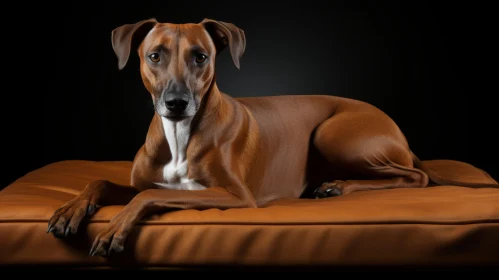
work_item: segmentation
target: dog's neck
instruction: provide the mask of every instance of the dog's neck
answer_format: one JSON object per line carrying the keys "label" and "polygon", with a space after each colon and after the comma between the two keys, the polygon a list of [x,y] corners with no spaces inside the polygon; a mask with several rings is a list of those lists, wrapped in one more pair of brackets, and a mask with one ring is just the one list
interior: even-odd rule
{"label": "dog's neck", "polygon": [[203,129],[203,124],[207,122],[211,122],[210,128],[213,128],[213,122],[217,121],[220,117],[220,113],[223,112],[223,108],[226,107],[226,102],[227,102],[222,94],[219,90],[217,85],[214,80],[213,82],[204,96],[201,102],[199,109],[194,117],[192,121],[192,132],[193,134],[196,130]]}
{"label": "dog's neck", "polygon": [[233,121],[234,105],[234,101],[231,97],[224,94],[219,90],[215,82],[214,82],[207,93],[204,96],[199,109],[192,122],[191,129],[191,135],[196,134],[199,132],[207,139],[216,134],[215,131],[219,129],[224,130],[224,127]]}
{"label": "dog's neck", "polygon": [[194,117],[190,117],[179,121],[173,121],[161,116],[161,121],[162,127],[168,146],[171,157],[164,169],[164,181],[180,183],[187,178],[187,170],[188,166],[187,157],[187,148],[191,137],[195,130],[200,128],[199,126],[208,121],[213,127],[213,121],[219,118],[220,109],[221,111],[224,106],[224,99],[215,83],[213,84],[205,95],[201,103],[198,111]]}

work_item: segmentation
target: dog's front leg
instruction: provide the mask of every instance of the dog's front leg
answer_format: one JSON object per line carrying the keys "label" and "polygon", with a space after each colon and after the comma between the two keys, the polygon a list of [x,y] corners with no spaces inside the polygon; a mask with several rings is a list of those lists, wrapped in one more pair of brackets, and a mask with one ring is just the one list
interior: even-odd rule
{"label": "dog's front leg", "polygon": [[124,250],[124,244],[134,225],[144,217],[155,213],[155,212],[173,208],[182,209],[205,209],[214,208],[223,209],[234,208],[255,207],[253,201],[246,202],[242,199],[234,195],[225,189],[220,187],[213,187],[203,190],[184,190],[152,189],[146,190],[140,193],[136,196],[124,207],[122,211],[113,218],[106,229],[97,235],[90,251],[90,255],[108,256],[112,252],[120,252]]}
{"label": "dog's front leg", "polygon": [[70,234],[76,234],[79,226],[85,217],[92,216],[96,211],[98,207],[110,205],[127,205],[138,192],[134,187],[121,185],[105,180],[97,180],[88,184],[80,194],[57,209],[49,220],[47,232],[52,233],[55,237],[60,238],[66,237]]}

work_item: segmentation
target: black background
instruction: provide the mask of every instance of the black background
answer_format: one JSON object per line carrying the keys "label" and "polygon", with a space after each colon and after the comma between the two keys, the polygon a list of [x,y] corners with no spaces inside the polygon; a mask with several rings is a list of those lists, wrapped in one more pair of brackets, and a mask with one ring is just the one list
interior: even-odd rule
{"label": "black background", "polygon": [[234,68],[227,50],[217,60],[217,80],[220,89],[233,96],[258,96],[288,94],[326,94],[350,97],[370,102],[390,115],[399,125],[408,139],[412,149],[422,159],[452,159],[468,162],[499,178],[496,130],[498,117],[495,103],[497,71],[495,38],[497,34],[492,7],[454,1],[448,3],[416,1],[384,2],[380,1],[352,2],[325,1],[322,5],[312,1],[289,3],[234,1],[225,3],[204,1],[106,2],[95,5],[72,1],[61,5],[24,4],[4,10],[3,29],[3,77],[2,112],[4,151],[3,161],[7,167],[3,169],[0,188],[30,171],[55,161],[74,159],[97,160],[132,160],[143,141],[153,113],[152,102],[140,79],[138,60],[134,51],[126,68],[119,72],[116,58],[111,47],[111,30],[119,26],[153,17],[162,22],[198,22],[205,18],[232,22],[246,32],[247,44],[240,71]]}

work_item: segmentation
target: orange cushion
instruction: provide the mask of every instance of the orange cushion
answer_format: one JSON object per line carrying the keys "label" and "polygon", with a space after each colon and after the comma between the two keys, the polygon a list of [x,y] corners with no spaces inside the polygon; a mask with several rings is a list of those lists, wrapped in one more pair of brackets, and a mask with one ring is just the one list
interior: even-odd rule
{"label": "orange cushion", "polygon": [[[124,252],[115,254],[108,258],[92,257],[87,255],[94,238],[124,206],[111,206],[102,208],[80,228],[79,233],[66,239],[57,239],[46,233],[48,220],[56,209],[79,193],[91,180],[106,179],[122,184],[128,184],[131,162],[62,161],[47,165],[23,176],[0,192],[0,265],[54,264],[93,267],[118,265],[160,267],[216,265],[356,265],[462,265],[499,264],[499,189],[486,188],[476,189],[453,186],[442,186],[419,189],[395,189],[358,192],[338,197],[317,200],[293,199],[279,200],[259,209],[199,210],[181,210],[153,216],[144,220],[128,238]],[[468,164],[452,161],[437,160],[425,162],[440,173],[457,180],[496,183],[493,179],[481,170]]]}

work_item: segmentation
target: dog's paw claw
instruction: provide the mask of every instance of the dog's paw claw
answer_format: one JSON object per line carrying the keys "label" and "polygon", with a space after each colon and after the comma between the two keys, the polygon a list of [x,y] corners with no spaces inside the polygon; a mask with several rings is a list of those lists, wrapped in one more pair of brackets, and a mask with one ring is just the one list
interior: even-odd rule
{"label": "dog's paw claw", "polygon": [[104,240],[96,240],[96,242],[92,247],[89,253],[90,256],[99,256],[106,257],[108,253],[106,249],[105,248],[108,242]]}

